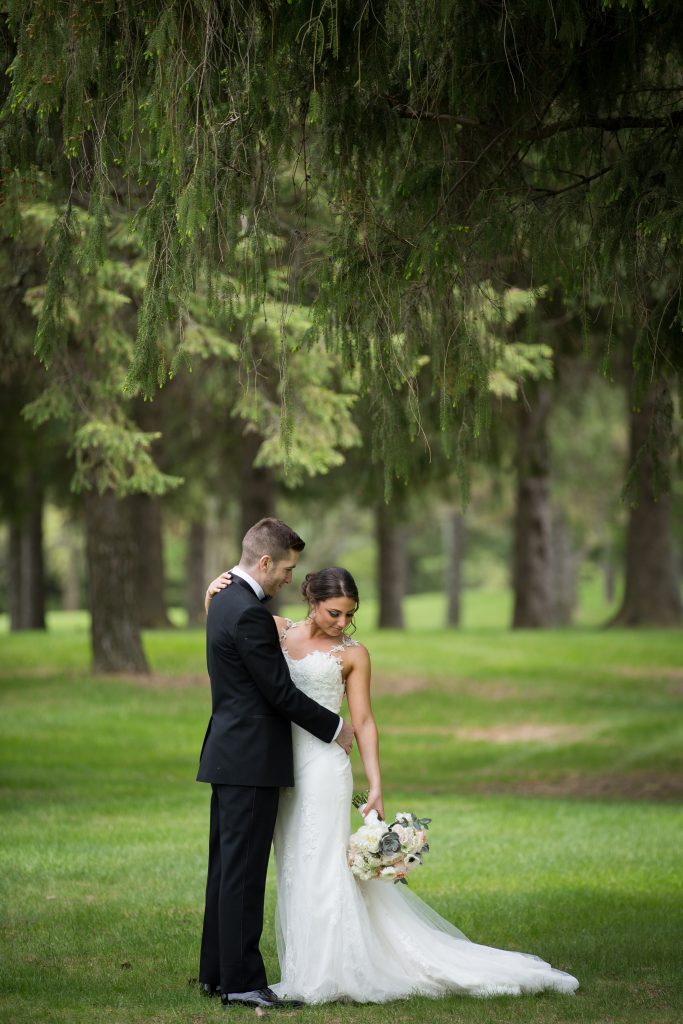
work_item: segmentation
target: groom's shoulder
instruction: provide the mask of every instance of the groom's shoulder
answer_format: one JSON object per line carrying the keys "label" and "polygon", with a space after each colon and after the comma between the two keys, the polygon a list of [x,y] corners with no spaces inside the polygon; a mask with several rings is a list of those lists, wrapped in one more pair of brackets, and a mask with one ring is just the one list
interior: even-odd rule
{"label": "groom's shoulder", "polygon": [[236,609],[236,622],[240,627],[248,625],[258,626],[260,628],[265,628],[269,631],[273,630],[275,621],[272,614],[265,608],[264,604],[257,600],[255,601],[246,601]]}
{"label": "groom's shoulder", "polygon": [[261,605],[254,594],[250,592],[244,587],[233,584],[219,592],[214,596],[209,607],[207,625],[226,621],[236,622],[247,609],[252,608],[261,609]]}

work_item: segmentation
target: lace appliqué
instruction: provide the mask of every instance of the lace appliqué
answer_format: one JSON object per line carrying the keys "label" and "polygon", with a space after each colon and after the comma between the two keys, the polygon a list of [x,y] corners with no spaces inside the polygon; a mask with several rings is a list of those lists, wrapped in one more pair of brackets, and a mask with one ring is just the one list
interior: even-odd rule
{"label": "lace appliqu\u00e9", "polygon": [[[342,673],[342,654],[347,647],[359,646],[358,641],[343,636],[341,642],[327,651],[315,650],[309,652],[301,658],[293,658],[286,647],[286,638],[288,631],[300,624],[287,619],[287,624],[280,634],[281,646],[289,668],[292,679],[297,688],[328,709],[338,713],[344,697],[345,685]],[[300,736],[299,742],[304,744],[309,741]],[[321,742],[306,734],[313,743]]]}
{"label": "lace appliqu\u00e9", "polygon": [[281,645],[284,644],[285,637],[290,628],[296,625],[294,621],[288,618],[285,619],[286,624],[285,628],[281,630],[279,637]]}

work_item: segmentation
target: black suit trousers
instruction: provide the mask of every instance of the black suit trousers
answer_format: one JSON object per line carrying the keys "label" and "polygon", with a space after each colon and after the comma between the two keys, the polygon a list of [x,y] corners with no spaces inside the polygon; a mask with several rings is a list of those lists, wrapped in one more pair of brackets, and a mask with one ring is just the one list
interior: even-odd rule
{"label": "black suit trousers", "polygon": [[226,993],[256,990],[267,986],[265,969],[258,944],[262,933],[266,876],[278,805],[279,787],[238,786],[213,784],[212,789],[210,820],[209,857],[205,910],[200,959],[199,981],[218,986]]}

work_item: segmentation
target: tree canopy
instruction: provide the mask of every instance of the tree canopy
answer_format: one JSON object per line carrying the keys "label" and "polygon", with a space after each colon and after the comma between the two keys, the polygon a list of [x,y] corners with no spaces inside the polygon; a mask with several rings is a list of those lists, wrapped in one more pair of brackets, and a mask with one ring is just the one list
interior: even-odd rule
{"label": "tree canopy", "polygon": [[[569,5],[537,0],[511,5],[501,0],[379,0],[371,5],[360,0],[176,0],[138,4],[123,0],[74,5],[55,0],[3,4],[4,93],[0,117],[1,221],[4,232],[17,230],[19,206],[29,198],[47,198],[60,208],[51,232],[50,267],[37,336],[37,353],[48,364],[63,341],[70,280],[84,270],[74,247],[74,208],[88,209],[87,265],[92,271],[105,259],[109,211],[122,203],[135,211],[148,264],[135,348],[126,380],[126,391],[151,397],[182,353],[183,335],[179,328],[169,357],[166,326],[181,318],[201,280],[211,303],[246,323],[257,315],[267,291],[268,240],[277,217],[278,178],[288,167],[299,198],[297,235],[305,277],[315,277],[320,289],[309,342],[320,338],[339,351],[369,392],[376,427],[390,461],[405,441],[405,422],[418,429],[420,393],[439,393],[441,434],[462,444],[480,431],[490,400],[491,355],[471,325],[475,305],[510,286],[545,287],[579,299],[585,318],[602,309],[609,338],[614,318],[632,320],[639,330],[634,361],[644,382],[653,372],[681,372],[682,98],[683,9],[673,0],[577,0]],[[316,203],[328,210],[323,220],[309,216]]]}

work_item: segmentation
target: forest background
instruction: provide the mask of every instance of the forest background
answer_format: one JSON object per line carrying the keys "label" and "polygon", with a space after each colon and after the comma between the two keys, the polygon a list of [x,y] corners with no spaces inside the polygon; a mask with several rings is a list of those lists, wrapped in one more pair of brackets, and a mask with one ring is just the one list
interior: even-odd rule
{"label": "forest background", "polygon": [[[577,998],[411,1000],[388,1007],[305,1007],[308,1021],[575,1021],[672,1024],[680,1020],[682,721],[681,275],[683,266],[683,8],[674,0],[421,0],[154,0],[132,1],[0,0],[0,476],[1,896],[0,1020],[25,1022],[210,1020],[221,1009],[196,995],[196,957],[205,866],[206,793],[192,782],[209,708],[201,626],[206,582],[237,560],[242,532],[263,514],[279,514],[308,541],[300,571],[346,564],[361,587],[358,635],[371,648],[387,801],[433,817],[433,853],[413,887],[477,941],[537,952],[581,979]],[[272,915],[263,938],[271,978],[277,971]],[[301,614],[293,587],[285,610]]]}
{"label": "forest background", "polygon": [[[11,628],[43,627],[45,604],[91,608],[94,668],[146,670],[138,629],[168,624],[168,607],[185,607],[187,622],[200,623],[204,582],[236,557],[239,534],[263,514],[285,514],[312,540],[309,566],[346,561],[366,595],[377,595],[379,625],[401,628],[404,594],[445,590],[445,622],[458,624],[461,587],[512,588],[511,625],[537,627],[572,623],[581,581],[603,576],[607,615],[621,625],[680,625],[680,415],[681,189],[678,7],[631,2],[571,7],[425,4],[166,4],[138,9],[122,5],[5,4],[3,24],[2,192],[3,396],[2,510],[6,536],[5,593]],[[47,506],[47,570],[42,531]]]}

